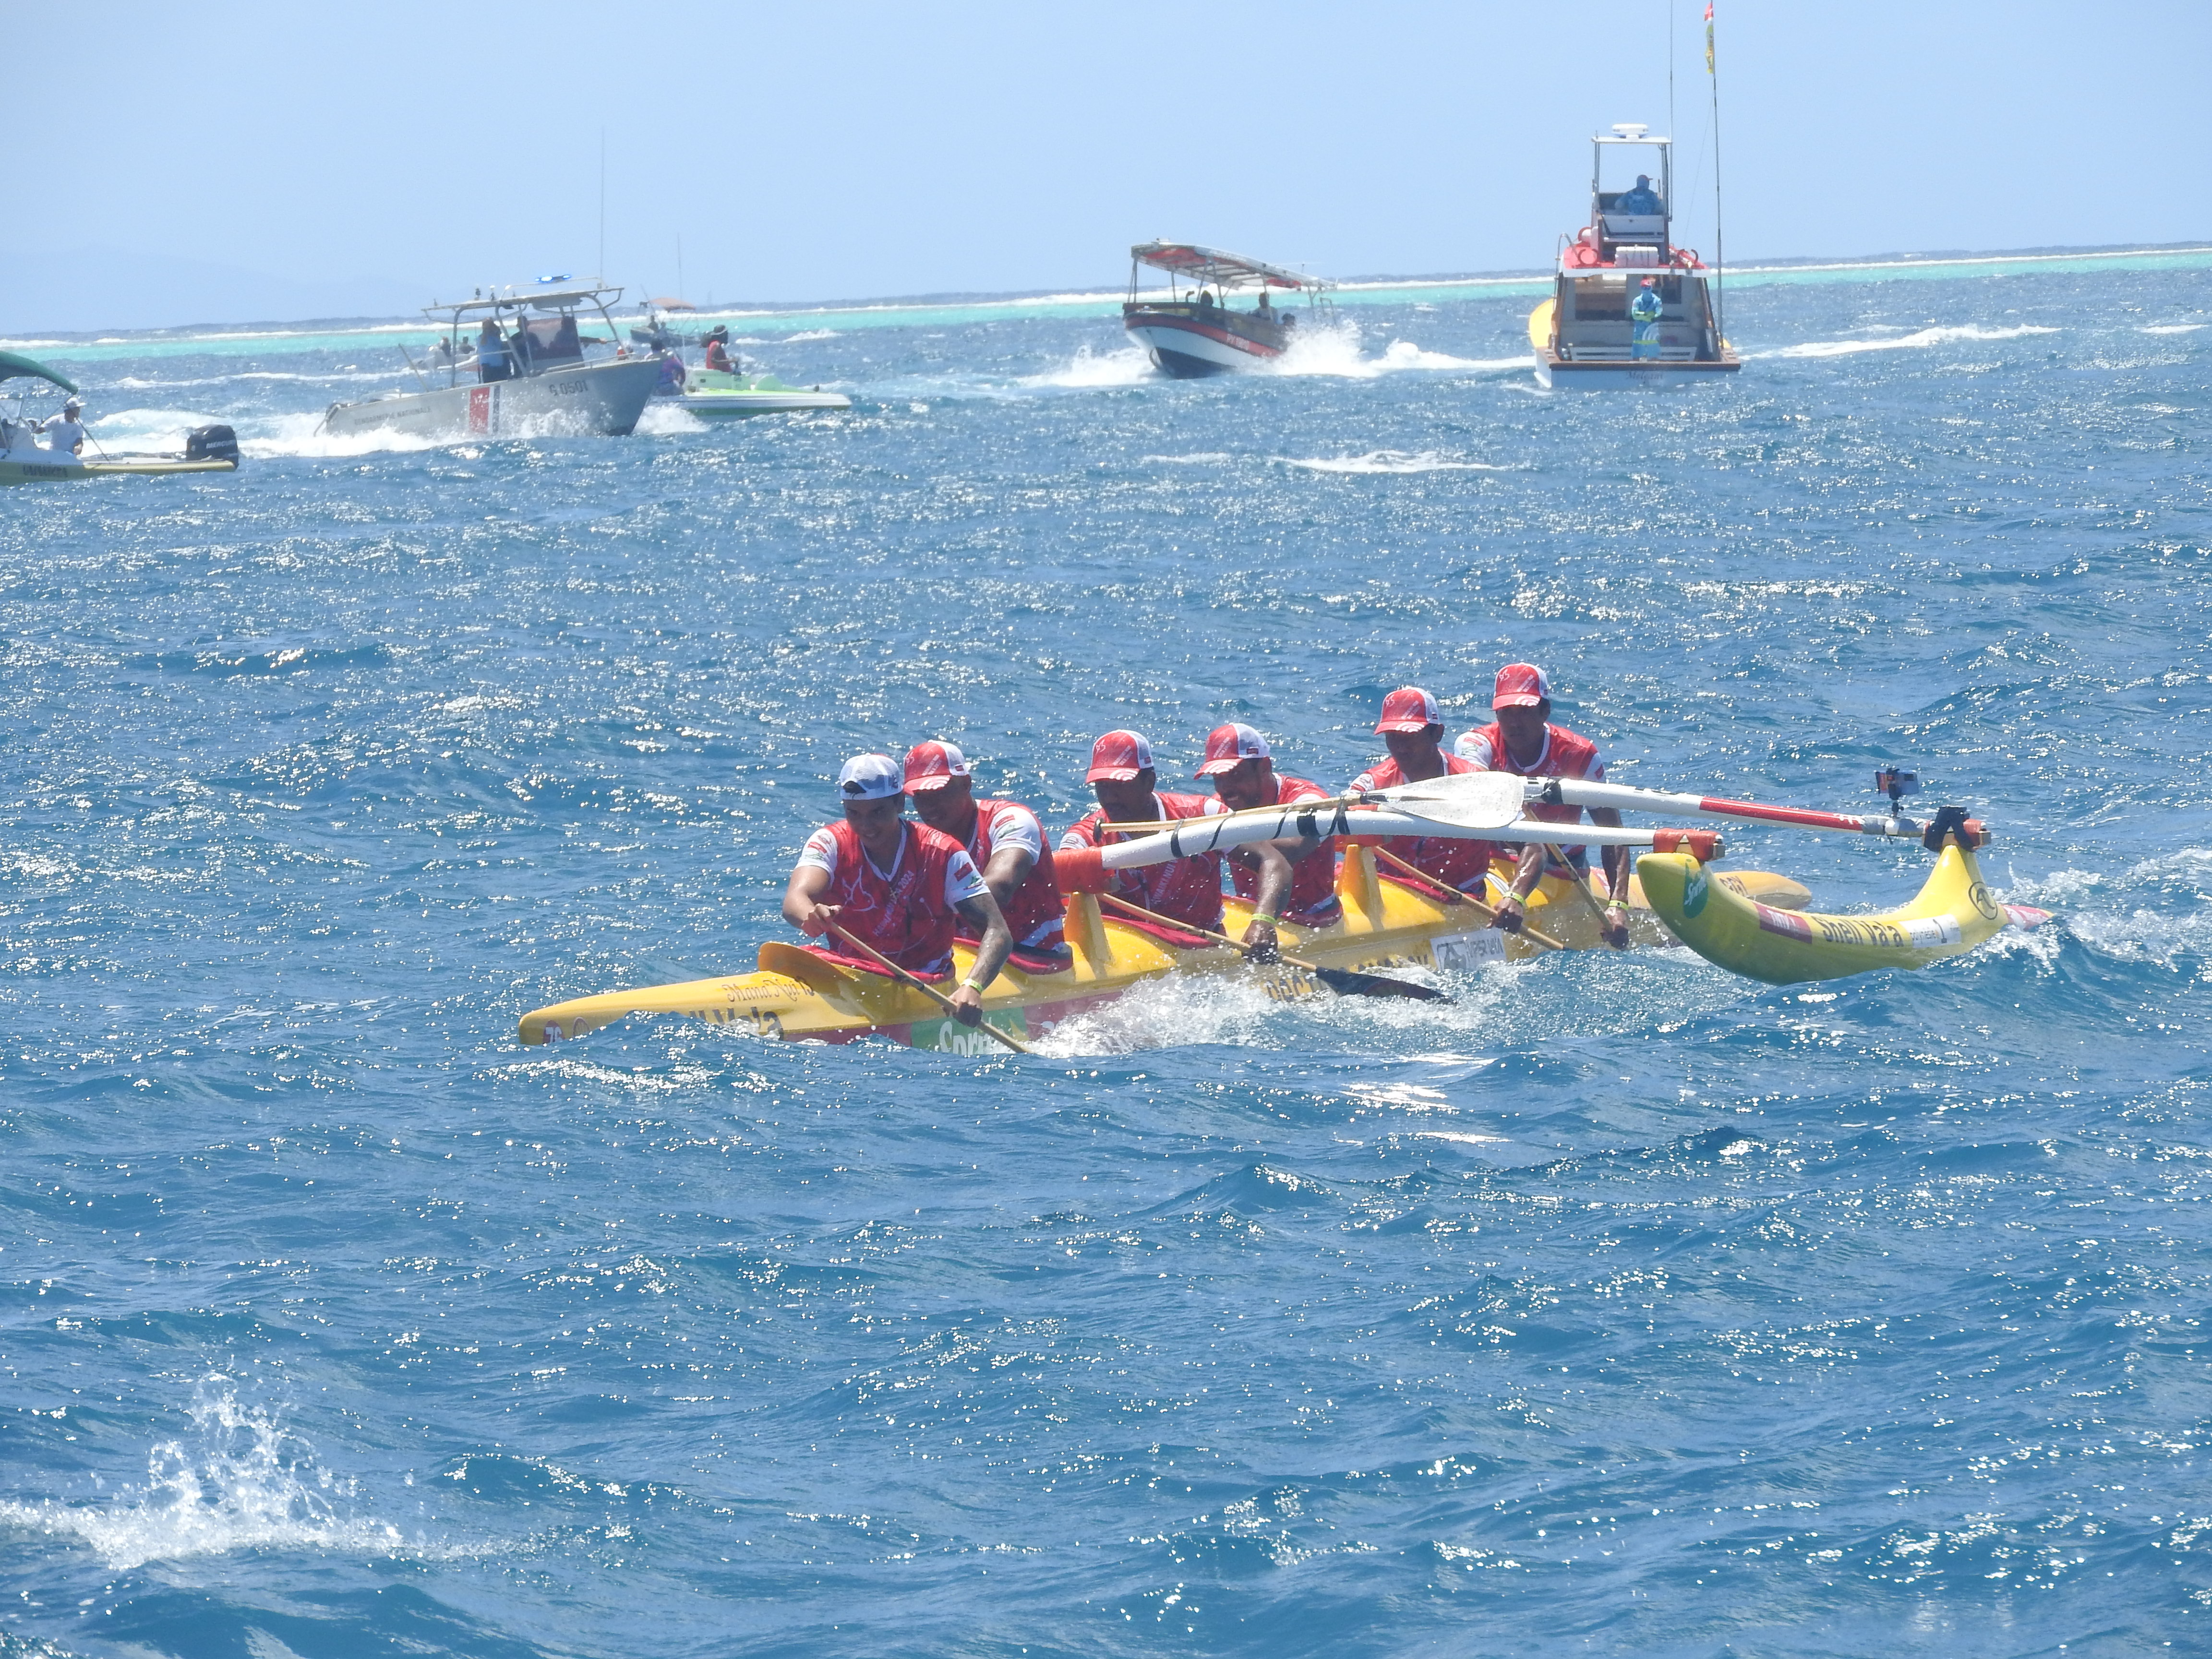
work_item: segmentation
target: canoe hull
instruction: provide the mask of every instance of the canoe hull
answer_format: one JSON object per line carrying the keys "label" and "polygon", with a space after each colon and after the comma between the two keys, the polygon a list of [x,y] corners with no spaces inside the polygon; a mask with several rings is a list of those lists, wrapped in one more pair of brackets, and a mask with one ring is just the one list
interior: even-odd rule
{"label": "canoe hull", "polygon": [[[634,1013],[674,1013],[775,1039],[842,1042],[872,1036],[922,1048],[979,1054],[999,1048],[988,1036],[946,1019],[922,994],[883,977],[846,970],[788,944],[760,946],[757,971],[581,998],[532,1012],[520,1021],[520,1041],[531,1046],[580,1037]],[[1227,949],[1173,951],[1144,932],[1104,915],[1095,898],[1085,895],[1070,901],[1066,933],[1073,953],[1070,968],[1060,973],[1030,975],[1009,967],[985,994],[985,1017],[1012,1035],[1030,1039],[1110,1002],[1137,985],[1176,972],[1237,974],[1280,1000],[1304,1000],[1323,990],[1311,974],[1282,964],[1257,968]],[[1344,918],[1325,930],[1284,929],[1284,947],[1328,969],[1439,968],[1462,971],[1539,954],[1538,946],[1488,928],[1465,906],[1449,906],[1377,876],[1370,851],[1358,847],[1348,851],[1338,879]],[[1596,919],[1558,878],[1550,878],[1530,899],[1529,925],[1573,949],[1599,945]],[[1771,905],[1802,904],[1804,888],[1778,876],[1746,872],[1723,878]],[[1667,931],[1646,908],[1632,911],[1632,943],[1668,944]],[[1237,934],[1249,919],[1249,906],[1231,899],[1224,931]],[[956,950],[956,973],[964,973],[973,957],[964,945]],[[1631,906],[1641,907],[1641,893],[1632,884]]]}
{"label": "canoe hull", "polygon": [[1649,854],[1638,861],[1638,875],[1654,911],[1674,935],[1700,956],[1730,972],[1778,986],[1838,978],[1882,969],[1916,969],[1972,950],[2008,927],[2033,928],[2049,919],[2041,909],[1999,903],[1989,892],[1972,852],[1952,840],[1918,895],[1909,905],[1878,915],[1849,916],[1784,910],[1730,890],[1688,854]]}

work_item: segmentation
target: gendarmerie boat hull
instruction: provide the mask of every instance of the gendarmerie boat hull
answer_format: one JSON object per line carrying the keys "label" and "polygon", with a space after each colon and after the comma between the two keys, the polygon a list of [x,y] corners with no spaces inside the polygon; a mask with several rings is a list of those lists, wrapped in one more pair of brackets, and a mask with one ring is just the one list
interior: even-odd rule
{"label": "gendarmerie boat hull", "polygon": [[465,384],[334,405],[324,418],[323,430],[345,437],[383,431],[420,438],[452,439],[570,435],[625,435],[633,431],[662,375],[661,360],[656,356],[569,365],[490,384]]}
{"label": "gendarmerie boat hull", "polygon": [[[763,945],[755,972],[580,998],[533,1012],[520,1021],[520,1042],[537,1044],[579,1037],[636,1012],[674,1013],[787,1040],[850,1041],[872,1036],[919,1048],[981,1054],[997,1046],[984,1035],[951,1021],[923,994],[888,978],[846,969],[789,944]],[[1321,988],[1310,974],[1286,965],[1255,966],[1228,949],[1176,950],[1082,894],[1070,900],[1066,933],[1073,953],[1070,967],[1058,973],[1029,975],[1010,966],[984,994],[986,1018],[1015,1036],[1030,1036],[1108,1003],[1143,982],[1177,971],[1250,975],[1273,996],[1286,1000],[1316,994]],[[1490,929],[1474,911],[1378,877],[1370,850],[1349,848],[1338,878],[1343,919],[1326,929],[1283,929],[1283,947],[1325,968],[1354,969],[1411,965],[1462,969],[1541,953],[1531,941]],[[1563,880],[1547,876],[1528,905],[1528,925],[1573,950],[1601,945],[1594,908],[1575,898]],[[1779,876],[1748,872],[1715,877],[1732,891],[1778,909],[1802,904],[1809,896],[1802,886]],[[1668,944],[1668,934],[1631,884],[1632,940],[1641,945]],[[1249,921],[1249,906],[1231,899],[1223,931],[1237,935]],[[964,945],[956,951],[956,974],[964,974],[973,957]]]}

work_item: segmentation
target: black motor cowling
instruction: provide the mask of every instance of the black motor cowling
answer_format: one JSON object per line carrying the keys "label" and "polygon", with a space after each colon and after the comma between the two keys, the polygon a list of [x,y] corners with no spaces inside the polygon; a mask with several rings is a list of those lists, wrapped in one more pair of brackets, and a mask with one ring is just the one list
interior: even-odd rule
{"label": "black motor cowling", "polygon": [[229,461],[234,465],[241,459],[234,428],[228,424],[211,424],[191,429],[186,439],[185,454],[186,460]]}

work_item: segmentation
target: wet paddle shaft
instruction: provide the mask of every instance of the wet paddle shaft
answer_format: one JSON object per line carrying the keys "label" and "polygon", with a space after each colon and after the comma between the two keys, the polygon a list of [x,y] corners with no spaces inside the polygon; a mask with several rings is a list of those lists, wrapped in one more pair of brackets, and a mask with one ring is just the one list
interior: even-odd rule
{"label": "wet paddle shaft", "polygon": [[[833,921],[824,925],[842,940],[878,963],[902,981],[922,992],[957,1021],[959,1016],[950,999],[881,952]],[[1007,1048],[1024,1054],[1034,1053],[1025,1043],[990,1024],[987,1018],[979,1022],[980,1029]]]}

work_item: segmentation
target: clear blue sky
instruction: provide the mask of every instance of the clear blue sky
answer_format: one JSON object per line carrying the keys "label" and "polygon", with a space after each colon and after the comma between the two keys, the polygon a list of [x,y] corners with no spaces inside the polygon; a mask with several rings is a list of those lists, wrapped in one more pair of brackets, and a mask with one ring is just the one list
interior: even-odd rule
{"label": "clear blue sky", "polygon": [[[1127,245],[1157,234],[1197,240],[1338,276],[1538,267],[1583,210],[1590,131],[1621,119],[1668,124],[1668,17],[1674,18],[1676,125],[1683,180],[1699,173],[1707,127],[1698,0],[1057,7],[1025,3],[580,6],[183,4],[15,7],[8,27],[17,179],[0,256],[0,332],[404,312],[478,284],[598,264],[600,128],[606,131],[605,275],[643,292],[675,289],[678,235],[692,298],[802,300],[939,292],[1110,288],[1125,277]],[[1729,258],[2179,241],[2212,237],[2212,166],[2201,86],[2212,57],[2212,6],[2194,3],[1790,3],[1719,0],[1719,45]]]}

